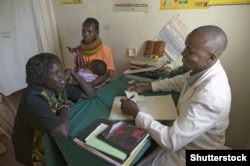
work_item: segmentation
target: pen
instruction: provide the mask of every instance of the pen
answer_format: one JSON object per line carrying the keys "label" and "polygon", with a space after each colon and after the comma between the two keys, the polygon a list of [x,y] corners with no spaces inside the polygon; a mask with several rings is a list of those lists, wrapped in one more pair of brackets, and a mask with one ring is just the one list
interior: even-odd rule
{"label": "pen", "polygon": [[131,96],[126,100],[128,101],[135,97],[135,95],[133,95]]}

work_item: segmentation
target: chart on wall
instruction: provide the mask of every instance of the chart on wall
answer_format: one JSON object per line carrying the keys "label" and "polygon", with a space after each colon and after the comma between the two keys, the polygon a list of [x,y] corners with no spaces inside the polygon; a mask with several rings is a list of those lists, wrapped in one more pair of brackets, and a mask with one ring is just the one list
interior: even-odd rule
{"label": "chart on wall", "polygon": [[155,40],[160,41],[164,41],[166,44],[164,50],[165,53],[174,61],[181,57],[181,53],[185,47],[185,39],[189,32],[189,28],[187,26],[179,16],[180,15],[176,15],[166,24],[154,39]]}
{"label": "chart on wall", "polygon": [[151,6],[150,4],[150,0],[114,0],[114,8],[113,6],[114,11],[126,11],[143,12],[148,12]]}
{"label": "chart on wall", "polygon": [[207,9],[210,7],[208,6],[219,5],[235,5],[250,4],[250,0],[160,0],[160,9],[163,10],[180,9]]}
{"label": "chart on wall", "polygon": [[170,9],[205,9],[209,8],[209,0],[160,0],[160,8],[161,10]]}
{"label": "chart on wall", "polygon": [[240,4],[238,5],[245,4],[250,4],[250,0],[210,0],[209,4],[210,6],[213,5],[233,5]]}
{"label": "chart on wall", "polygon": [[61,0],[59,1],[63,4],[73,4],[82,3],[82,0]]}

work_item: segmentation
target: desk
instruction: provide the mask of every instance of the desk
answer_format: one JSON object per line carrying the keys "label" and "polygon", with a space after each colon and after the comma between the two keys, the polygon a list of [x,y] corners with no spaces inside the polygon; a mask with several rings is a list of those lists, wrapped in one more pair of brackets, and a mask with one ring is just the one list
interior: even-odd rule
{"label": "desk", "polygon": [[[102,117],[108,118],[110,113],[113,102],[115,96],[126,96],[124,91],[129,85],[126,83],[131,79],[121,77],[116,80],[108,84],[104,87],[96,91],[96,98],[89,100],[82,100],[77,103],[70,109],[69,113],[69,117],[71,126],[70,137],[66,140],[55,140],[47,135],[45,135],[45,153],[46,165],[51,166],[62,166],[65,158],[69,166],[87,165],[92,166],[100,165],[103,166],[107,166],[111,165],[111,164],[87,151],[77,145],[73,140],[75,136],[86,128],[92,123],[98,119]],[[135,159],[133,163],[137,161],[142,155],[145,150],[150,146],[149,140]],[[166,92],[159,92],[155,93],[147,92],[142,95],[159,95],[170,94]],[[173,92],[172,95],[175,103],[175,105],[178,97],[178,93]]]}

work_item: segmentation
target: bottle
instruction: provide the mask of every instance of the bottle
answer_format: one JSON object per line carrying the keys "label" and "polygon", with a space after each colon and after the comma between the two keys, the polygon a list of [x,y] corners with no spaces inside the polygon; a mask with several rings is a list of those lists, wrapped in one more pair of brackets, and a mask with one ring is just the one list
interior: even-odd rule
{"label": "bottle", "polygon": [[170,60],[167,60],[164,66],[164,71],[168,73],[172,72],[173,70],[173,65]]}

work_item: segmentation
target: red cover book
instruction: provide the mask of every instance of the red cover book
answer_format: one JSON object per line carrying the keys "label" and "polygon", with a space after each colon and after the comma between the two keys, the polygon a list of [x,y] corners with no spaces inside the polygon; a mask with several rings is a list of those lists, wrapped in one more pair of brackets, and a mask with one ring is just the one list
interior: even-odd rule
{"label": "red cover book", "polygon": [[134,125],[133,125],[120,121],[121,122],[117,122],[112,125],[111,124],[108,128],[98,135],[98,139],[99,138],[113,146],[119,149],[128,154],[131,154],[136,147],[140,145],[149,135],[147,132],[141,129]]}

